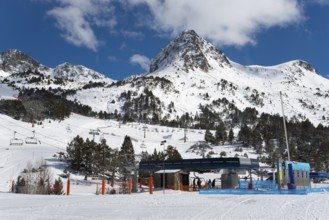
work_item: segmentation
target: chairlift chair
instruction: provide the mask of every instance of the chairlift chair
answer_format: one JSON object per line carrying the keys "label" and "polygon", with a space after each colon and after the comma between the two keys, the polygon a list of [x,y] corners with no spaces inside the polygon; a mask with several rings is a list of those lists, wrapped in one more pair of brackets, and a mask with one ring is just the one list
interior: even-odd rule
{"label": "chairlift chair", "polygon": [[101,142],[101,141],[105,139],[104,136],[104,132],[100,137],[99,141]]}
{"label": "chairlift chair", "polygon": [[14,132],[14,136],[10,141],[10,145],[23,145],[23,140],[15,137],[15,136],[17,132],[15,130]]}
{"label": "chairlift chair", "polygon": [[145,149],[146,147],[145,143],[143,142],[145,141],[143,141],[140,146],[140,148]]}
{"label": "chairlift chair", "polygon": [[72,131],[70,127],[70,126],[69,124],[66,128],[66,129],[68,133],[72,133]]}
{"label": "chairlift chair", "polygon": [[33,136],[32,137],[28,137],[25,139],[25,143],[28,144],[38,144],[38,141],[36,137],[35,139],[35,131],[31,131],[33,132]]}

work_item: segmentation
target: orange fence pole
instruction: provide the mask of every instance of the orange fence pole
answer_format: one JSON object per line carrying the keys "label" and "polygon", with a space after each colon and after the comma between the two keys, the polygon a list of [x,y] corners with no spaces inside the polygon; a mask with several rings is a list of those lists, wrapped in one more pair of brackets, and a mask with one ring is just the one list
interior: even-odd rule
{"label": "orange fence pole", "polygon": [[129,178],[128,190],[128,194],[131,194],[132,192],[132,177]]}
{"label": "orange fence pole", "polygon": [[149,181],[149,190],[150,194],[153,194],[153,178],[154,177],[150,176]]}
{"label": "orange fence pole", "polygon": [[102,179],[102,187],[101,192],[103,196],[105,193],[105,179]]}
{"label": "orange fence pole", "polygon": [[66,195],[69,196],[70,194],[70,179],[68,179],[67,182],[67,190]]}

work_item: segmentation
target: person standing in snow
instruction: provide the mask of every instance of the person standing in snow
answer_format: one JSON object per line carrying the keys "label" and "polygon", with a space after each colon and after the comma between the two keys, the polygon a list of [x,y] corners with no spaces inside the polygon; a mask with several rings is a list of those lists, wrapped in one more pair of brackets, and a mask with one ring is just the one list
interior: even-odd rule
{"label": "person standing in snow", "polygon": [[201,188],[201,181],[199,177],[197,180],[198,190],[202,189]]}

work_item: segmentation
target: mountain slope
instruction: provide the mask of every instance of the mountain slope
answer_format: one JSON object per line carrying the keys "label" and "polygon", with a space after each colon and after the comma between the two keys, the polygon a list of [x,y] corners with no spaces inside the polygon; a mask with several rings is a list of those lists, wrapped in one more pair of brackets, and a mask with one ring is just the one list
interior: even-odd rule
{"label": "mountain slope", "polygon": [[[242,111],[247,108],[254,108],[260,113],[281,114],[281,106],[279,92],[282,92],[286,116],[295,120],[303,120],[308,119],[314,124],[329,125],[329,116],[327,112],[329,108],[329,80],[319,75],[313,67],[305,61],[297,60],[288,62],[274,66],[244,66],[232,61],[222,52],[191,30],[185,31],[172,41],[155,57],[150,66],[150,72],[145,75],[133,76],[117,82],[107,78],[103,75],[82,66],[77,66],[67,63],[62,64],[54,68],[48,68],[14,50],[9,52],[10,56],[2,54],[0,58],[0,75],[2,82],[18,89],[25,87],[50,88],[60,88],[75,91],[66,97],[70,100],[76,101],[82,104],[91,106],[94,111],[103,111],[109,113],[121,114],[122,118],[131,120],[157,123],[160,120],[174,120],[187,113],[193,118],[203,113],[200,108],[206,108],[218,113],[223,120],[231,120],[232,116],[238,110]],[[25,71],[23,75],[21,71]]]}
{"label": "mountain slope", "polygon": [[[127,99],[121,97],[124,91],[131,91],[132,99],[138,99],[144,92],[145,87],[151,91],[154,96],[160,100],[162,107],[158,107],[158,114],[169,119],[173,119],[186,113],[194,116],[200,112],[200,105],[208,105],[214,111],[222,113],[224,119],[231,113],[227,111],[227,106],[215,104],[218,100],[225,99],[242,111],[247,107],[254,108],[260,113],[281,114],[281,106],[279,92],[282,91],[285,112],[288,117],[303,120],[308,119],[316,125],[320,123],[328,125],[329,116],[327,112],[329,105],[328,99],[329,93],[329,81],[317,73],[315,69],[305,61],[297,60],[288,62],[274,66],[265,67],[261,66],[244,66],[230,60],[220,51],[200,37],[193,31],[186,31],[173,41],[157,55],[151,64],[149,73],[144,76],[136,76],[125,79],[120,84],[107,88],[95,88],[79,91],[70,99],[76,99],[85,104],[92,105],[95,110],[107,110],[113,113],[115,109],[122,110]],[[173,102],[175,111],[170,110]],[[96,103],[92,104],[93,97]]]}

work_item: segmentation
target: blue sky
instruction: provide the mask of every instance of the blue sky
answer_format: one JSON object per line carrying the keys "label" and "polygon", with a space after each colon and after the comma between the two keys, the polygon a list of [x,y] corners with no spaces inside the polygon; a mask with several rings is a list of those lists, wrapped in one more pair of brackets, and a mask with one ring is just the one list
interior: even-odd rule
{"label": "blue sky", "polygon": [[0,52],[9,49],[18,49],[28,54],[40,62],[50,67],[54,67],[64,62],[83,65],[104,74],[113,79],[119,80],[131,75],[139,74],[147,72],[149,61],[175,37],[183,30],[194,29],[199,35],[208,40],[221,50],[232,60],[245,65],[273,65],[292,60],[301,59],[310,63],[324,76],[329,76],[329,0],[219,0],[98,0],[1,0],[0,5]]}

